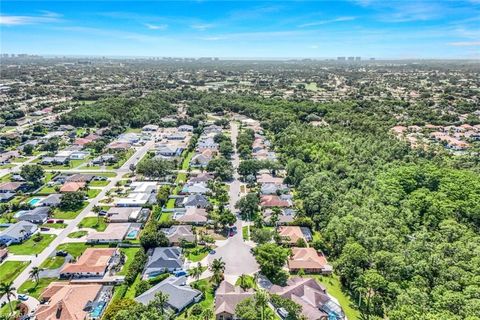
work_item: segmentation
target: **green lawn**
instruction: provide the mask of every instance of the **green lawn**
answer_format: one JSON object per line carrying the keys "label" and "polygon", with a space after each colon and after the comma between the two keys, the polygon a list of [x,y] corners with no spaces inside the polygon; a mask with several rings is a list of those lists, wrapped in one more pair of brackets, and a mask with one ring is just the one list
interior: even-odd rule
{"label": "green lawn", "polygon": [[50,283],[54,281],[58,281],[58,279],[56,278],[40,278],[38,284],[33,280],[28,280],[21,285],[18,289],[19,294],[27,294],[37,299],[41,296],[40,295],[43,291]]}
{"label": "green lawn", "polygon": [[182,170],[187,170],[189,166],[189,164],[191,160],[194,155],[194,152],[192,151],[188,153],[184,160],[182,164]]}
{"label": "green lawn", "polygon": [[58,219],[73,219],[86,207],[88,203],[86,202],[84,202],[82,206],[78,209],[73,211],[65,211],[58,208],[55,209],[53,213],[53,218]]}
{"label": "green lawn", "polygon": [[185,173],[179,172],[175,181],[177,183],[182,182],[186,182],[187,178],[187,174]]}
{"label": "green lawn", "polygon": [[46,186],[44,187],[38,191],[39,196],[40,195],[44,195],[56,193],[58,192],[55,188],[54,186]]}
{"label": "green lawn", "polygon": [[[170,212],[162,212],[159,220],[161,222],[167,222],[171,220],[172,220],[173,214]],[[167,206],[168,208],[168,203]]]}
{"label": "green lawn", "polygon": [[88,232],[86,231],[76,231],[71,233],[67,236],[70,238],[80,238],[88,234]]}
{"label": "green lawn", "polygon": [[141,133],[142,131],[142,129],[140,128],[127,128],[125,132],[126,133]]}
{"label": "green lawn", "polygon": [[199,245],[197,246],[198,247],[185,249],[184,253],[186,258],[193,262],[198,262],[200,261],[208,255],[208,251],[206,250],[204,246]]}
{"label": "green lawn", "polygon": [[167,202],[166,207],[167,209],[171,209],[175,208],[175,199],[169,199]]}
{"label": "green lawn", "polygon": [[65,261],[65,258],[63,257],[55,256],[47,258],[43,263],[42,263],[40,267],[44,269],[57,269],[61,267]]}
{"label": "green lawn", "polygon": [[124,253],[126,257],[126,261],[120,272],[116,273],[119,275],[124,275],[128,269],[128,268],[133,261],[134,261],[134,257],[137,251],[141,249],[139,248],[123,248],[119,249]]}
{"label": "green lawn", "polygon": [[96,197],[101,191],[101,189],[89,189],[87,192],[87,197],[91,199]]}
{"label": "green lawn", "polygon": [[57,236],[53,235],[42,234],[42,238],[38,243],[33,239],[36,239],[36,235],[34,235],[30,238],[24,242],[20,244],[15,244],[8,247],[9,252],[13,254],[22,255],[32,255],[41,253],[54,239]]}
{"label": "green lawn", "polygon": [[56,251],[60,251],[60,250],[68,252],[71,255],[76,258],[78,258],[87,248],[91,247],[100,248],[105,248],[109,246],[107,245],[99,245],[91,246],[93,245],[88,245],[85,243],[63,243],[65,244],[60,244],[56,249]]}
{"label": "green lawn", "polygon": [[67,225],[63,223],[47,223],[40,226],[42,227],[53,228],[57,229],[61,229],[66,228]]}
{"label": "green lawn", "polygon": [[90,181],[89,186],[96,187],[101,187],[106,186],[110,183],[109,182],[108,180],[104,181],[103,181],[96,180],[91,182]]}
{"label": "green lawn", "polygon": [[6,261],[0,265],[0,283],[9,282],[13,281],[28,265],[31,262],[25,261]]}
{"label": "green lawn", "polygon": [[242,226],[242,235],[244,240],[249,240],[248,233],[248,228],[249,228],[248,226],[244,226],[243,228]]}
{"label": "green lawn", "polygon": [[359,319],[361,313],[356,309],[354,308],[355,306],[353,302],[350,298],[349,295],[342,291],[340,282],[337,276],[308,275],[309,277],[313,277],[327,289],[327,292],[337,299],[342,307],[347,317],[352,320]]}
{"label": "green lawn", "polygon": [[90,228],[94,229],[98,231],[103,231],[106,229],[107,225],[104,218],[100,217],[100,220],[96,217],[86,217],[79,223],[78,227],[81,228]]}
{"label": "green lawn", "polygon": [[[5,316],[9,316],[10,314],[10,308],[8,304],[6,304],[1,307],[0,308],[0,315]],[[17,307],[20,302],[17,300],[11,302],[14,313],[16,313],[16,311]]]}

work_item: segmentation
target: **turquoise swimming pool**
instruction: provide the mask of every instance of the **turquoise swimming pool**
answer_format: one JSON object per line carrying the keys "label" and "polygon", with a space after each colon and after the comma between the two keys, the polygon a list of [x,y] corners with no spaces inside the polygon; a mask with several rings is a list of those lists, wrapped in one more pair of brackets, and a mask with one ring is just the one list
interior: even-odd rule
{"label": "turquoise swimming pool", "polygon": [[134,230],[129,231],[126,237],[128,239],[136,239],[137,236],[139,231],[138,229],[134,229]]}
{"label": "turquoise swimming pool", "polygon": [[28,201],[28,205],[29,204],[33,206],[38,203],[41,199],[39,198],[32,198],[32,199]]}
{"label": "turquoise swimming pool", "polygon": [[102,313],[104,308],[106,304],[105,302],[101,301],[96,305],[90,314],[92,318],[99,318]]}

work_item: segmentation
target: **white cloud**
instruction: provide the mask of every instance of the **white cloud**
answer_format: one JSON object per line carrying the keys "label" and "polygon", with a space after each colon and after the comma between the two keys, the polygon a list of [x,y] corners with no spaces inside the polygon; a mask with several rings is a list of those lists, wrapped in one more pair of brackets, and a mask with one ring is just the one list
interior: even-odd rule
{"label": "white cloud", "polygon": [[212,24],[194,24],[190,26],[192,28],[196,30],[203,31],[207,30],[214,27],[214,25]]}
{"label": "white cloud", "polygon": [[332,23],[348,21],[352,21],[356,19],[356,17],[348,16],[342,16],[344,17],[333,18],[335,19],[324,20],[313,22],[302,24],[298,26],[302,28],[306,27],[309,27],[323,25]]}
{"label": "white cloud", "polygon": [[49,23],[58,22],[62,21],[59,15],[53,12],[43,11],[43,14],[38,16],[24,16],[4,15],[0,15],[0,25],[13,26],[33,24]]}
{"label": "white cloud", "polygon": [[144,24],[148,29],[153,30],[164,30],[169,26],[165,24],[155,25],[147,23]]}
{"label": "white cloud", "polygon": [[476,46],[480,46],[480,41],[463,41],[458,42],[453,42],[449,43],[450,46],[463,47]]}

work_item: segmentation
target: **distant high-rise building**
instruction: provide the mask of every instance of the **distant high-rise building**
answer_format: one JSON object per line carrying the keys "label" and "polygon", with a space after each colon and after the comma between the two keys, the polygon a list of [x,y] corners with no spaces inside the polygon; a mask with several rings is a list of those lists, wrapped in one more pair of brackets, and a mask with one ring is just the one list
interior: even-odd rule
{"label": "distant high-rise building", "polygon": [[374,58],[370,58],[371,61],[374,61],[376,59]]}
{"label": "distant high-rise building", "polygon": [[360,56],[356,56],[358,57],[355,57],[356,62],[357,61],[361,61],[361,57]]}
{"label": "distant high-rise building", "polygon": [[337,60],[340,61],[344,61],[347,59],[344,57],[337,57]]}
{"label": "distant high-rise building", "polygon": [[354,61],[355,57],[348,57],[348,61]]}

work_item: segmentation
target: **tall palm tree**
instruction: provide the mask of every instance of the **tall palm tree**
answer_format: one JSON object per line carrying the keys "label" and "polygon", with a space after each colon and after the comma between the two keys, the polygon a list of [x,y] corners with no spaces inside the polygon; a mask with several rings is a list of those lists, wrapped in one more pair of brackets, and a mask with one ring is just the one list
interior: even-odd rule
{"label": "tall palm tree", "polygon": [[210,320],[214,317],[214,313],[213,313],[212,309],[208,308],[206,309],[204,309],[201,315],[201,319],[204,320]]}
{"label": "tall palm tree", "polygon": [[260,309],[261,320],[265,320],[265,310],[268,306],[269,297],[268,293],[264,290],[261,289],[256,292],[254,296],[255,304],[256,308]]}
{"label": "tall palm tree", "polygon": [[161,315],[164,315],[165,311],[165,306],[168,301],[169,297],[169,295],[162,292],[157,292],[154,297],[154,299],[149,303],[157,309],[159,310]]}
{"label": "tall palm tree", "polygon": [[210,271],[214,272],[213,273],[213,278],[216,284],[218,285],[222,279],[223,278],[223,274],[225,270],[225,262],[221,259],[223,258],[219,258],[213,260],[210,266]]}
{"label": "tall palm tree", "polygon": [[198,281],[203,271],[202,268],[201,264],[199,261],[198,265],[190,270],[190,273],[193,278]]}
{"label": "tall palm tree", "polygon": [[8,282],[10,283],[1,283],[0,286],[0,297],[4,295],[6,296],[9,306],[10,310],[10,314],[13,314],[13,308],[11,304],[11,298],[12,296],[15,297],[15,293],[13,292],[17,289],[16,288],[12,286],[12,282]]}
{"label": "tall palm tree", "polygon": [[35,286],[37,286],[39,281],[39,274],[42,270],[42,269],[38,267],[34,267],[30,270],[29,274],[31,279],[35,280],[36,284]]}

